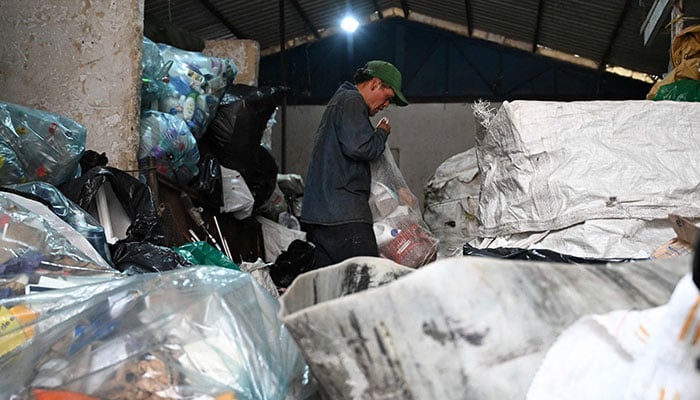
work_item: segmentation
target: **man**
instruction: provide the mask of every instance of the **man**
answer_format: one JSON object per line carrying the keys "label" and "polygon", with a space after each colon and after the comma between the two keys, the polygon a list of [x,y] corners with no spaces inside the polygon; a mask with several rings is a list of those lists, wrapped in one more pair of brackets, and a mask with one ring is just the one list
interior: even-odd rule
{"label": "man", "polygon": [[302,229],[307,232],[307,239],[315,245],[315,266],[320,267],[337,263],[353,256],[378,256],[377,244],[372,226],[373,222],[369,202],[371,179],[370,162],[380,157],[383,153],[391,127],[385,118],[374,128],[369,117],[384,109],[392,102],[401,107],[408,104],[401,90],[401,75],[396,67],[386,61],[370,61],[355,72],[354,83],[344,82],[338,89],[328,104],[318,129],[307,174],[301,214]]}

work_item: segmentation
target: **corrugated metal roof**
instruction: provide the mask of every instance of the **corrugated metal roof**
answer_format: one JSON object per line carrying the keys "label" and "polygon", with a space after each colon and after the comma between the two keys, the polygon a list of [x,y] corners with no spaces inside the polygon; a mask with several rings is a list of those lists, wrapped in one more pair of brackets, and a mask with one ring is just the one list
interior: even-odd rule
{"label": "corrugated metal roof", "polygon": [[[648,0],[445,0],[437,2],[430,0],[284,0],[286,43],[300,43],[299,38],[311,39],[336,32],[340,20],[346,13],[352,13],[366,23],[387,16],[405,17],[404,10],[409,9],[408,18],[483,38],[501,37],[503,43],[518,43],[520,48],[534,50],[542,47],[592,60],[594,64],[613,65],[658,76],[668,70],[668,53],[671,43],[669,29],[662,30],[648,46],[644,46],[640,28],[653,2]],[[258,41],[264,54],[278,51],[280,43],[280,2],[273,0],[145,0],[145,15],[168,21],[206,40],[231,38],[252,39]],[[685,1],[685,16],[699,16],[700,2]]]}

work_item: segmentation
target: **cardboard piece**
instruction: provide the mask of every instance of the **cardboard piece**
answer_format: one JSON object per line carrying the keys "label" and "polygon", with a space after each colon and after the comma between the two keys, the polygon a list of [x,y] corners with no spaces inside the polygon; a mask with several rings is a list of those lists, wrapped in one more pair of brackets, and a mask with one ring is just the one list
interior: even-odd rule
{"label": "cardboard piece", "polygon": [[675,214],[669,214],[669,218],[672,227],[677,237],[670,240],[665,243],[658,248],[651,254],[650,258],[655,259],[681,256],[693,253],[695,244],[697,243],[700,232],[700,228],[687,219]]}

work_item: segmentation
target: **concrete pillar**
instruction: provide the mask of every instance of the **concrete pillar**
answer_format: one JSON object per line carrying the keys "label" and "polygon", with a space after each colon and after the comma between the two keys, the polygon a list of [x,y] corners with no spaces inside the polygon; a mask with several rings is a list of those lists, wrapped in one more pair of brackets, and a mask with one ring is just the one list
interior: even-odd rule
{"label": "concrete pillar", "polygon": [[0,100],[60,114],[75,120],[87,129],[86,149],[107,153],[109,165],[125,170],[135,169],[139,137],[138,123],[140,100],[141,52],[143,24],[143,0],[2,0],[0,15],[0,89]]}
{"label": "concrete pillar", "polygon": [[258,42],[253,40],[206,40],[205,47],[202,53],[209,56],[217,57],[228,58],[233,60],[238,70],[234,83],[254,86],[258,86],[258,76],[260,57],[260,47]]}

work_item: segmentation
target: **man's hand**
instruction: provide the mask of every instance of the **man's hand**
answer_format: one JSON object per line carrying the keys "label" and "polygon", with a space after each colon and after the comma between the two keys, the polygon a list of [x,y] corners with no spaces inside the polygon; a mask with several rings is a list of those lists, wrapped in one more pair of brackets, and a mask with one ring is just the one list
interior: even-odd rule
{"label": "man's hand", "polygon": [[388,118],[387,117],[383,117],[378,123],[376,127],[377,128],[381,128],[385,130],[389,135],[391,132],[391,127],[389,124]]}

